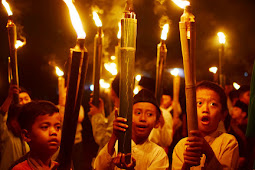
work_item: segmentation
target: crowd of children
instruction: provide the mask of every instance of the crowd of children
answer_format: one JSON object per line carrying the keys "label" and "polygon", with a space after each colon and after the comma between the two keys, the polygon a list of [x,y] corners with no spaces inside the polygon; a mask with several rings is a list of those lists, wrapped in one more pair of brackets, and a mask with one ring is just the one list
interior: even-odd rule
{"label": "crowd of children", "polygon": [[[172,114],[172,96],[168,95],[163,95],[161,105],[157,102],[152,91],[145,88],[141,90],[134,96],[132,126],[132,148],[130,154],[117,153],[119,133],[125,132],[128,127],[126,123],[126,119],[118,116],[119,98],[119,76],[116,76],[111,85],[111,99],[114,104],[114,108],[109,115],[105,114],[104,100],[100,99],[100,103],[98,107],[94,106],[93,102],[89,102],[90,110],[88,113],[95,141],[99,146],[98,152],[96,158],[92,161],[90,169],[134,169],[138,170],[153,169],[180,169],[248,169],[248,154],[247,140],[245,135],[247,123],[249,99],[249,87],[245,86],[241,87],[237,94],[232,92],[226,94],[220,86],[212,82],[207,81],[203,81],[197,84],[196,88],[197,106],[197,111],[198,129],[189,132],[189,138],[182,134],[177,130],[186,124],[181,115],[185,113],[179,104],[178,121],[182,123],[177,126],[175,119]],[[62,119],[61,112],[57,106],[49,101],[39,100],[31,100],[29,93],[24,90],[20,90],[14,85],[10,85],[9,94],[0,109],[0,150],[1,156],[0,169],[5,170],[12,169],[16,170],[27,169],[57,169],[59,164],[55,159],[53,155],[58,153],[61,139],[61,131]],[[20,104],[16,105],[12,104],[12,96],[16,93],[20,93]],[[173,142],[177,133],[182,139]],[[219,126],[220,122],[225,122],[224,130]],[[73,169],[82,169],[81,166],[74,166]],[[79,160],[77,164],[83,163]],[[82,153],[78,156],[82,157]]]}

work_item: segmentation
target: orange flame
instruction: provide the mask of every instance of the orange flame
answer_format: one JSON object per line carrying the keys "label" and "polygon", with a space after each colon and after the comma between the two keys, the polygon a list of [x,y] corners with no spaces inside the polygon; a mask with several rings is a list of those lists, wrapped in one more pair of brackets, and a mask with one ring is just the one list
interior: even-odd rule
{"label": "orange flame", "polygon": [[6,0],[2,0],[2,4],[3,4],[7,11],[9,17],[10,16],[14,14],[12,12],[9,5]]}
{"label": "orange flame", "polygon": [[15,46],[16,50],[17,49],[25,45],[27,43],[25,41],[23,42],[19,40],[17,40]]}
{"label": "orange flame", "polygon": [[162,33],[161,34],[161,38],[162,40],[166,40],[167,38],[167,34],[169,30],[169,24],[165,24],[163,27]]}
{"label": "orange flame", "polygon": [[56,72],[56,73],[59,77],[64,75],[64,73],[59,67],[55,66]]}
{"label": "orange flame", "polygon": [[121,23],[119,21],[118,25],[119,29],[117,36],[118,39],[121,39]]}
{"label": "orange flame", "polygon": [[218,32],[217,34],[219,38],[219,43],[221,44],[225,44],[226,40],[225,41],[225,36],[223,32]]}
{"label": "orange flame", "polygon": [[93,18],[97,27],[102,27],[102,23],[97,13],[98,12],[93,11]]}
{"label": "orange flame", "polygon": [[185,0],[172,0],[175,4],[179,6],[179,7],[184,9],[185,7],[190,5],[190,2]]}
{"label": "orange flame", "polygon": [[174,68],[170,73],[172,74],[170,75],[177,76],[179,75],[179,70],[176,68]]}
{"label": "orange flame", "polygon": [[85,31],[83,29],[82,23],[78,13],[73,3],[72,4],[72,0],[63,0],[66,4],[68,6],[71,19],[72,23],[73,26],[77,34],[77,38],[80,39],[85,39],[86,35]]}

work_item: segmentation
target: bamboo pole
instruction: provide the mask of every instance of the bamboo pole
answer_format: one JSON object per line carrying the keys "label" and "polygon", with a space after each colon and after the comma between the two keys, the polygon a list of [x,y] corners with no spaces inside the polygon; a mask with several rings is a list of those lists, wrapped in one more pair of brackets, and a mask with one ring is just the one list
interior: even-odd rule
{"label": "bamboo pole", "polygon": [[[9,43],[10,55],[10,61],[12,77],[12,84],[17,85],[18,89],[19,87],[19,82],[18,71],[17,54],[17,49],[15,47],[16,42],[17,38],[16,31],[16,26],[12,20],[13,19],[9,19],[6,27],[7,27]],[[15,93],[13,95],[13,100],[15,104],[18,104],[19,102],[19,94]],[[11,16],[8,17],[11,18]]]}
{"label": "bamboo pole", "polygon": [[99,99],[100,87],[99,83],[101,70],[101,62],[103,46],[103,36],[102,27],[98,27],[98,31],[94,39],[94,50],[93,67],[93,80],[94,88],[93,95],[93,99],[92,101],[95,106],[99,107]]}
{"label": "bamboo pole", "polygon": [[185,82],[186,104],[187,118],[188,132],[192,130],[197,130],[198,128],[197,118],[196,97],[196,80],[195,59],[196,39],[195,24],[194,15],[190,13],[190,6],[188,6],[184,9],[184,13],[181,17],[181,21],[179,22],[180,36],[182,48],[183,60],[185,78]]}
{"label": "bamboo pole", "polygon": [[70,170],[71,166],[71,158],[74,142],[76,131],[77,124],[81,102],[84,85],[88,63],[88,53],[84,45],[84,39],[78,39],[77,43],[75,47],[70,49],[70,57],[69,70],[67,88],[67,92],[65,109],[63,126],[62,133],[62,139],[61,141],[59,157],[58,157],[60,165],[58,169],[65,170]]}
{"label": "bamboo pole", "polygon": [[155,94],[157,102],[160,103],[161,97],[163,93],[163,80],[164,66],[166,61],[167,51],[166,45],[164,40],[161,40],[157,47],[157,58],[156,79]]}
{"label": "bamboo pole", "polygon": [[[122,133],[119,139],[118,151],[124,153],[131,153],[131,149],[132,127],[132,122],[133,100],[134,78],[134,70],[135,58],[136,44],[137,22],[135,13],[133,11],[132,1],[127,1],[126,9],[124,13],[124,17],[121,21],[121,45],[120,50],[121,54],[120,61],[121,65],[120,74],[120,95],[119,93],[120,101],[119,116],[123,117],[127,119],[128,128],[126,132]],[[131,160],[126,160],[129,162]]]}

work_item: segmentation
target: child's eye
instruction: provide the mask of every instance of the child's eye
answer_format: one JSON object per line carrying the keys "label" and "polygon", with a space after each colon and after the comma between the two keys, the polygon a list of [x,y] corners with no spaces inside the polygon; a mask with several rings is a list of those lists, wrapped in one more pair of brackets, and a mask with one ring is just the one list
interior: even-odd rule
{"label": "child's eye", "polygon": [[60,130],[61,128],[60,124],[59,126],[58,124],[56,127],[57,130]]}
{"label": "child's eye", "polygon": [[47,130],[48,126],[41,126],[42,131],[43,130]]}
{"label": "child's eye", "polygon": [[153,115],[152,113],[147,113],[147,114],[149,117]]}
{"label": "child's eye", "polygon": [[210,105],[213,106],[217,106],[217,103],[213,102],[211,102]]}
{"label": "child's eye", "polygon": [[135,114],[140,115],[141,113],[142,112],[139,111],[135,112]]}
{"label": "child's eye", "polygon": [[202,105],[202,103],[203,102],[199,101],[197,103],[198,106]]}

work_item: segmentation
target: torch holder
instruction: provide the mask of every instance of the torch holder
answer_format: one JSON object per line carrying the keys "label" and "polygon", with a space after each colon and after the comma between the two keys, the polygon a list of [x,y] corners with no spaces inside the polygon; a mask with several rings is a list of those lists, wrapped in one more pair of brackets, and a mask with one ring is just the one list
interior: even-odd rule
{"label": "torch holder", "polygon": [[[13,21],[12,19],[9,19],[6,28],[7,26],[8,34],[9,43],[10,55],[10,61],[12,77],[12,84],[17,85],[18,89],[19,87],[19,81],[18,72],[17,55],[17,49],[15,47],[16,42],[17,38],[16,31],[16,26]],[[18,104],[19,102],[19,94],[15,94],[17,93],[13,94],[13,99],[15,104]]]}
{"label": "torch holder", "polygon": [[[127,131],[122,133],[119,139],[118,148],[118,152],[125,153],[131,153],[131,149],[132,127],[132,118],[133,106],[133,102],[134,76],[134,70],[135,58],[136,44],[137,22],[134,12],[124,12],[124,16],[125,16],[121,21],[121,44],[120,51],[121,55],[120,60],[120,91],[119,93],[120,101],[119,116],[127,119],[128,128]],[[127,161],[130,162],[130,160]]]}
{"label": "torch holder", "polygon": [[67,87],[67,92],[65,108],[64,119],[62,133],[62,137],[60,149],[59,157],[58,157],[60,165],[58,169],[65,170],[70,170],[71,164],[72,147],[74,144],[75,135],[76,131],[78,117],[82,98],[86,75],[88,64],[88,53],[84,45],[84,39],[78,39],[75,47],[70,50],[70,54],[69,61]]}
{"label": "torch holder", "polygon": [[163,91],[163,80],[164,66],[166,59],[167,54],[167,50],[166,45],[164,40],[161,40],[157,47],[157,60],[156,77],[156,82],[155,93],[156,99],[158,103],[159,105],[160,103],[161,98]]}
{"label": "torch holder", "polygon": [[94,42],[94,50],[93,67],[93,80],[94,88],[93,95],[93,99],[92,101],[95,106],[99,107],[99,99],[100,87],[99,83],[101,70],[101,62],[103,47],[103,36],[102,27],[98,27],[98,31],[95,37]]}
{"label": "torch holder", "polygon": [[182,48],[183,60],[184,69],[185,77],[185,83],[186,103],[187,119],[188,129],[188,133],[192,130],[196,130],[198,129],[197,116],[196,95],[196,73],[195,66],[196,58],[195,60],[196,39],[195,24],[194,15],[190,13],[190,7],[188,6],[184,11],[183,15],[181,17],[181,21],[179,24],[180,32],[180,36]]}

